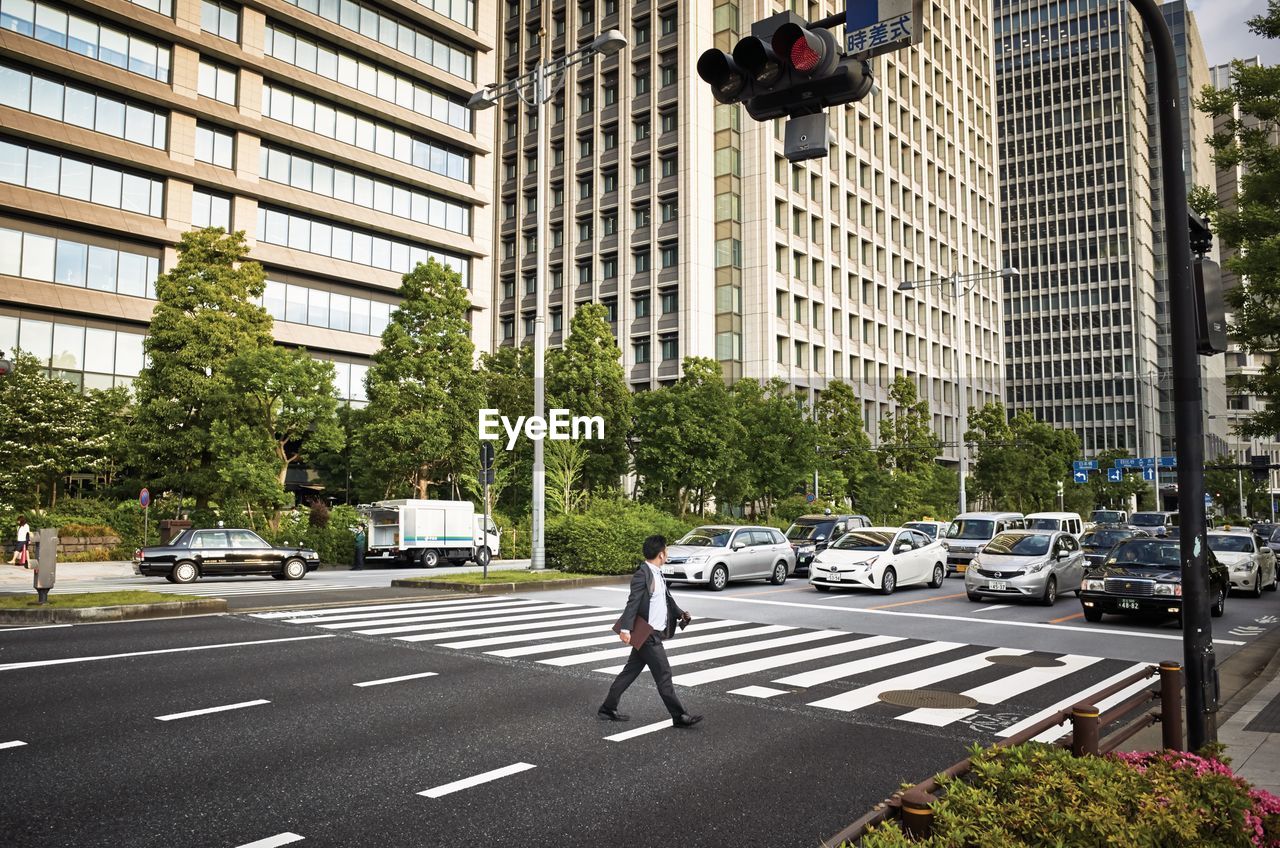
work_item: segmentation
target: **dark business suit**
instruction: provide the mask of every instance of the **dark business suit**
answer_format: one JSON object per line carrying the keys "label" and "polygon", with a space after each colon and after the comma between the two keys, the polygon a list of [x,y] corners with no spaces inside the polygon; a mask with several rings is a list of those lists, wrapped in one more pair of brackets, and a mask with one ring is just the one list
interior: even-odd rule
{"label": "dark business suit", "polygon": [[[685,614],[675,603],[668,589],[664,592],[667,610],[667,623],[661,634],[655,631],[643,645],[632,644],[633,649],[625,665],[611,686],[601,710],[616,710],[622,695],[646,666],[650,669],[659,693],[672,718],[678,720],[685,711],[673,688],[671,668],[663,646],[663,639],[674,636],[678,619]],[[628,600],[618,624],[621,630],[633,631],[637,615],[648,618],[653,588],[650,580],[662,580],[647,563],[642,563],[633,575]]]}

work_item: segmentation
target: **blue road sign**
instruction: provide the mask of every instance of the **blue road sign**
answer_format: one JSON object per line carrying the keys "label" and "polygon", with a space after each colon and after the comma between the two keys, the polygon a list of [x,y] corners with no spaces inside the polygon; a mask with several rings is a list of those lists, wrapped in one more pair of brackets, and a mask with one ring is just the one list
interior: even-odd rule
{"label": "blue road sign", "polygon": [[1118,469],[1136,469],[1141,467],[1141,460],[1133,458],[1123,458],[1114,460],[1114,467]]}
{"label": "blue road sign", "polygon": [[1159,460],[1159,464],[1161,468],[1177,468],[1177,460],[1176,456],[1162,456]]}
{"label": "blue road sign", "polygon": [[1073,462],[1073,470],[1078,471],[1089,471],[1098,470],[1098,460],[1077,460]]}
{"label": "blue road sign", "polygon": [[1142,469],[1143,481],[1153,481],[1155,478],[1155,469],[1151,467]]}
{"label": "blue road sign", "polygon": [[1074,482],[1078,484],[1086,484],[1088,481],[1088,471],[1078,470],[1073,473]]}
{"label": "blue road sign", "polygon": [[1112,468],[1107,470],[1108,482],[1123,482],[1124,473],[1122,468]]}
{"label": "blue road sign", "polygon": [[1156,458],[1146,457],[1139,459],[1140,466],[1144,469],[1152,468],[1156,467]]}
{"label": "blue road sign", "polygon": [[1205,493],[1204,499],[1206,507],[1210,507],[1213,503],[1213,499],[1211,495]]}
{"label": "blue road sign", "polygon": [[917,43],[922,40],[924,19],[923,0],[847,0],[846,19],[846,53],[863,58],[867,58]]}

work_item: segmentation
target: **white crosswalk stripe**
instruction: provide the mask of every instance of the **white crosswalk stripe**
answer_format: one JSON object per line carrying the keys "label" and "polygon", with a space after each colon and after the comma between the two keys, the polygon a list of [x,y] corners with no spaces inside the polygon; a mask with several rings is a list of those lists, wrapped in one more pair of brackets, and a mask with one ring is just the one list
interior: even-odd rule
{"label": "white crosswalk stripe", "polygon": [[[726,693],[813,707],[815,716],[827,710],[848,714],[863,712],[928,727],[967,726],[971,732],[987,734],[1007,721],[1018,719],[999,733],[1007,737],[1143,666],[1096,657],[1035,652],[1040,658],[1057,662],[1028,667],[998,662],[999,657],[1027,656],[1031,651],[769,624],[710,619],[697,621],[666,644],[670,665],[683,668],[673,681],[682,688],[723,683]],[[609,629],[620,613],[615,609],[507,596],[420,601],[257,613],[254,617],[285,626],[300,626],[440,647],[567,670],[581,669],[600,675],[616,673],[630,652]],[[965,695],[977,702],[977,707],[954,709],[900,707],[881,699],[888,691],[936,688]],[[1102,710],[1123,701],[1145,684],[1139,684],[1098,703]],[[1041,735],[1046,740],[1060,738],[1067,730],[1059,728]],[[628,731],[609,738],[622,741],[642,734]],[[778,669],[788,669],[786,676],[774,677]]]}
{"label": "white crosswalk stripe", "polygon": [[1094,682],[1085,689],[1081,690],[1002,730],[997,735],[1003,738],[1011,737],[1036,724],[1053,714],[1066,709],[1080,702],[1082,697],[1087,696],[1089,692],[1100,690],[1114,684],[1149,665],[1144,663],[1136,663],[1122,670],[1105,679]]}

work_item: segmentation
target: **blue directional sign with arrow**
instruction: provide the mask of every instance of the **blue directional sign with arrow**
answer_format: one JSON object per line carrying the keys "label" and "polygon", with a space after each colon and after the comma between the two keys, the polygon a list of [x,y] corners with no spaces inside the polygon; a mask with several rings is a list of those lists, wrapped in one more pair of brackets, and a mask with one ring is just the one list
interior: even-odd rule
{"label": "blue directional sign with arrow", "polygon": [[1124,473],[1122,468],[1111,468],[1107,470],[1108,482],[1123,482]]}
{"label": "blue directional sign with arrow", "polygon": [[1152,467],[1147,467],[1142,470],[1143,481],[1153,481],[1155,478],[1155,469]]}
{"label": "blue directional sign with arrow", "polygon": [[1074,482],[1078,484],[1088,484],[1088,472],[1078,470],[1073,473]]}

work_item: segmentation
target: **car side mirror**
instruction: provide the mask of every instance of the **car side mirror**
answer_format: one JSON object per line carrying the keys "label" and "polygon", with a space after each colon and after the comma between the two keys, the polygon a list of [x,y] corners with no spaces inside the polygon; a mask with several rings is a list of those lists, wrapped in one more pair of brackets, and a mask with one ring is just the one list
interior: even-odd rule
{"label": "car side mirror", "polygon": [[898,545],[895,550],[896,553],[900,553],[912,550],[913,548],[909,543],[903,542]]}
{"label": "car side mirror", "polygon": [[1072,555],[1072,551],[1068,550],[1064,550],[1059,552],[1058,557],[1060,559],[1067,559]]}
{"label": "car side mirror", "polygon": [[731,548],[734,552],[740,550],[745,547],[745,543],[740,541],[736,541],[732,543]]}

